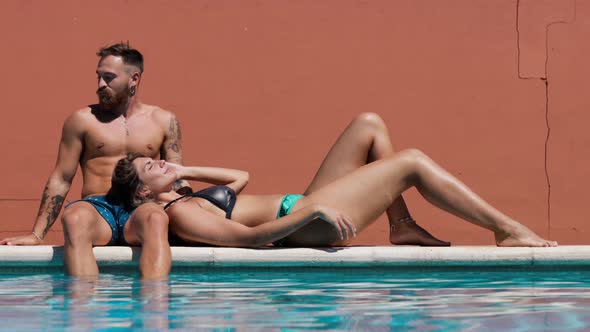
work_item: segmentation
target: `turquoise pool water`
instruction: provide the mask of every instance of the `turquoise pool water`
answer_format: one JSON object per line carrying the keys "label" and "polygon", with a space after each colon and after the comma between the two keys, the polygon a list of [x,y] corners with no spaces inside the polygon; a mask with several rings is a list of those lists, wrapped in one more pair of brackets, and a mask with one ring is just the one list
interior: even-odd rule
{"label": "turquoise pool water", "polygon": [[167,282],[140,282],[135,275],[103,274],[98,280],[90,282],[66,277],[60,274],[4,275],[0,277],[0,330],[8,331],[31,330],[59,331],[162,330],[206,330],[223,331],[246,330],[274,330],[437,331],[590,331],[590,270],[530,271],[479,271],[471,270],[434,271],[373,270],[369,269],[343,270],[256,271],[218,270],[172,275]]}

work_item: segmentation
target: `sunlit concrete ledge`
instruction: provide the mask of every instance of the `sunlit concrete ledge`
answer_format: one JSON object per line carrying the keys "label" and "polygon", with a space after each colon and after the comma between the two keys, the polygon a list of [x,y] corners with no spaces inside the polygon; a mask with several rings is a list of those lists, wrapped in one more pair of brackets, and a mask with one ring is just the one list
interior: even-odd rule
{"label": "sunlit concrete ledge", "polygon": [[[271,248],[257,249],[202,247],[172,247],[173,267],[235,267],[257,268],[292,267],[326,267],[330,268],[367,266],[372,267],[438,267],[461,266],[559,266],[566,265],[590,267],[590,246],[561,246],[554,248],[500,248],[493,246],[462,246],[430,248],[426,247],[402,246],[362,246],[339,248]],[[49,267],[58,268],[63,266],[63,246],[29,246],[23,247],[0,246],[0,269],[37,268]],[[133,267],[137,266],[141,249],[136,247],[96,247],[94,253],[100,267]]]}

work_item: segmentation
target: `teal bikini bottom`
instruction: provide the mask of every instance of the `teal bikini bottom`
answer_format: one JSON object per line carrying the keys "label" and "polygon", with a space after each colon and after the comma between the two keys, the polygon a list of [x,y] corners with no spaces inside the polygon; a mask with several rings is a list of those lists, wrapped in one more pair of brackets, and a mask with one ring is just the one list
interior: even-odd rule
{"label": "teal bikini bottom", "polygon": [[282,198],[276,218],[278,219],[287,215],[290,214],[291,211],[296,202],[300,199],[304,197],[304,195],[296,194],[287,194]]}
{"label": "teal bikini bottom", "polygon": [[[293,207],[298,200],[304,197],[304,195],[296,194],[287,194],[282,198],[277,214],[277,219],[289,215]],[[276,247],[283,247],[287,241],[283,238],[272,243]]]}

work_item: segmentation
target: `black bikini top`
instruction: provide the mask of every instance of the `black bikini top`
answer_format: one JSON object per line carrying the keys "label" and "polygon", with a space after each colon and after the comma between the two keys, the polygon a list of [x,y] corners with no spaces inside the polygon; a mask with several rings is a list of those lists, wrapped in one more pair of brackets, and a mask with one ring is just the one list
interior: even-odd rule
{"label": "black bikini top", "polygon": [[220,209],[226,212],[226,218],[229,219],[231,218],[231,214],[235,205],[237,198],[235,192],[232,188],[225,186],[217,185],[219,186],[214,186],[189,194],[180,197],[171,201],[164,206],[164,209],[166,209],[178,201],[186,197],[195,197],[202,198],[208,201]]}

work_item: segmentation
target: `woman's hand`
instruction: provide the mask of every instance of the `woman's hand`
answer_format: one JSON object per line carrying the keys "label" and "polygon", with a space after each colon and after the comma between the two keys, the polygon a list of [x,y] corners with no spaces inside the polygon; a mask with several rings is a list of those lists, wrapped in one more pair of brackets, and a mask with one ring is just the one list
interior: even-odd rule
{"label": "woman's hand", "polygon": [[356,226],[354,225],[349,217],[340,211],[329,207],[319,205],[317,208],[319,218],[333,225],[335,228],[341,240],[347,240],[352,238],[356,236]]}
{"label": "woman's hand", "polygon": [[182,165],[169,162],[165,162],[165,167],[166,167],[171,171],[175,172],[177,179],[178,180],[183,179],[184,175],[185,167]]}

